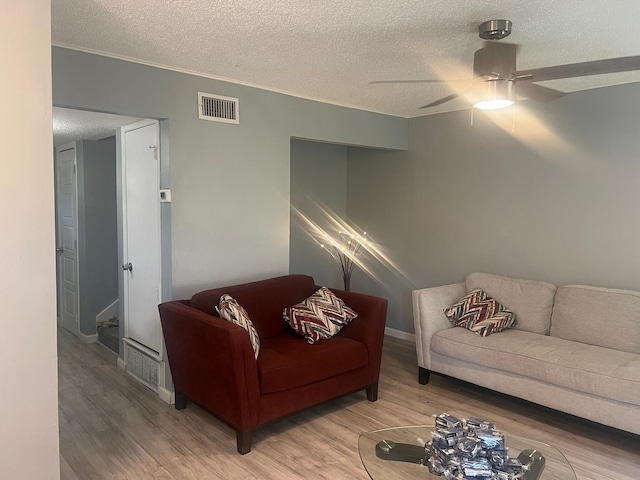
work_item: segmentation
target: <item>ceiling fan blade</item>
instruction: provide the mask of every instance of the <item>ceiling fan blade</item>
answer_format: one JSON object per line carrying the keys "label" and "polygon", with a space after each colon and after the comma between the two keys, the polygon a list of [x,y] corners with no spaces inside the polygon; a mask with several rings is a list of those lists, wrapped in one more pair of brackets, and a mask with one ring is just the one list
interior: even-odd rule
{"label": "ceiling fan blade", "polygon": [[452,100],[458,97],[460,95],[456,94],[452,94],[435,101],[421,107],[419,108],[422,109],[429,108],[437,106]]}
{"label": "ceiling fan blade", "polygon": [[462,82],[467,83],[471,82],[468,80],[461,80],[457,79],[453,80],[431,80],[421,79],[419,80],[388,80],[370,81],[369,84],[401,84],[424,83],[458,83]]}
{"label": "ceiling fan blade", "polygon": [[528,82],[521,82],[516,82],[516,90],[517,94],[541,102],[548,102],[559,98],[567,94],[564,92]]}
{"label": "ceiling fan blade", "polygon": [[538,82],[542,81],[585,76],[640,70],[640,56],[624,57],[593,61],[570,64],[546,67],[516,72],[516,75],[529,74],[533,75],[532,81]]}

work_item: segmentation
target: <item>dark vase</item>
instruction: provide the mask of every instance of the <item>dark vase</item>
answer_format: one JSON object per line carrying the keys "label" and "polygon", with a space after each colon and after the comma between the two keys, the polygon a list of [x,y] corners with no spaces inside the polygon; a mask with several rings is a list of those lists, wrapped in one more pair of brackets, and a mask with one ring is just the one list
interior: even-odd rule
{"label": "dark vase", "polygon": [[350,284],[352,271],[345,271],[344,273],[343,271],[343,276],[344,290],[346,291],[350,291]]}

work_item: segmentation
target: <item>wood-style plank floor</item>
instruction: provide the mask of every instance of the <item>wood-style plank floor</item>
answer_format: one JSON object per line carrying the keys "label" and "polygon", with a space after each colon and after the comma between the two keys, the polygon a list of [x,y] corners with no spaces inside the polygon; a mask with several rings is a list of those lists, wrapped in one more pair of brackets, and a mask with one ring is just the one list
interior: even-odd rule
{"label": "wood-style plank floor", "polygon": [[116,367],[116,356],[99,344],[83,344],[61,328],[58,332],[59,371],[59,410],[61,478],[72,480],[103,479],[368,479],[360,461],[357,448],[359,433],[392,426],[427,423],[431,415],[447,412],[465,417],[477,416],[494,421],[498,427],[517,435],[536,439],[559,448],[571,462],[579,480],[640,480],[640,437],[608,428],[449,378],[433,374],[429,385],[418,385],[415,349],[413,343],[386,337],[378,402],[370,403],[361,392],[306,411],[258,430],[255,434],[252,452],[243,456],[236,453],[235,435],[233,430],[191,402],[185,410],[177,411]]}

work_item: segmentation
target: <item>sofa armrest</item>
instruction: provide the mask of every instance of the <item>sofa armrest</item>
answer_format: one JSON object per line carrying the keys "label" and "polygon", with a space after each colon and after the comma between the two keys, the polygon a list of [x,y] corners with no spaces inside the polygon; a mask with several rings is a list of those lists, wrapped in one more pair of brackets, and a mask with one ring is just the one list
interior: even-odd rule
{"label": "sofa armrest", "polygon": [[204,408],[210,410],[236,428],[242,430],[247,430],[258,423],[259,390],[257,365],[249,337],[242,327],[191,307],[188,301],[171,301],[159,305],[159,309],[170,369],[176,390]]}
{"label": "sofa armrest", "polygon": [[379,378],[382,349],[385,331],[388,301],[384,298],[336,289],[331,289],[334,294],[341,299],[359,315],[342,329],[339,334],[358,341],[365,345],[369,353],[370,384],[377,383]]}
{"label": "sofa armrest", "polygon": [[466,284],[460,283],[416,290],[412,292],[414,323],[416,339],[416,348],[418,363],[420,367],[427,369],[431,368],[430,347],[432,337],[437,331],[453,327],[449,320],[444,314],[444,309],[448,308],[466,294]]}

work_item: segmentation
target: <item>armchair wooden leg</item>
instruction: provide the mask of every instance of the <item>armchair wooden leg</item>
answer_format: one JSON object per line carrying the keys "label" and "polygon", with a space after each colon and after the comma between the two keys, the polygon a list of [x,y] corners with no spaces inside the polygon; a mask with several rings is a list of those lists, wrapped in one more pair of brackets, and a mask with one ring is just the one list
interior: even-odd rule
{"label": "armchair wooden leg", "polygon": [[376,383],[370,385],[366,387],[366,394],[367,398],[370,402],[374,402],[377,401],[378,395],[378,383]]}
{"label": "armchair wooden leg", "polygon": [[183,393],[176,390],[175,393],[175,409],[177,410],[181,410],[186,408],[187,402],[187,398]]}
{"label": "armchair wooden leg", "polygon": [[428,384],[430,376],[431,371],[422,367],[419,367],[419,374],[418,376],[419,384],[423,385]]}
{"label": "armchair wooden leg", "polygon": [[253,431],[251,430],[244,430],[246,431],[236,430],[237,447],[237,452],[243,455],[251,451]]}

